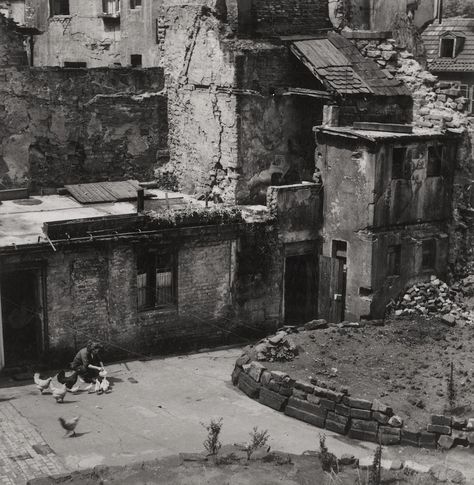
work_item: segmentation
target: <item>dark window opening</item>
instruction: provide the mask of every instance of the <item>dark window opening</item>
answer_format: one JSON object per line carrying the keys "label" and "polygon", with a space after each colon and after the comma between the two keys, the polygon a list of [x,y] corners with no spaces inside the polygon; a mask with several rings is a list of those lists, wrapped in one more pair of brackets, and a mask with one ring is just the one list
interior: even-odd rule
{"label": "dark window opening", "polygon": [[172,306],[176,305],[176,277],[175,260],[174,255],[170,252],[156,252],[148,251],[139,254],[137,260],[137,302],[139,310],[144,310],[163,307]]}
{"label": "dark window opening", "polygon": [[388,248],[387,259],[387,275],[389,276],[400,275],[401,271],[401,245],[393,245]]}
{"label": "dark window opening", "polygon": [[441,39],[440,50],[440,57],[448,57],[452,58],[455,57],[454,53],[455,39],[449,38],[444,38],[446,39]]}
{"label": "dark window opening", "polygon": [[142,6],[142,0],[130,0],[130,9],[134,9],[139,8]]}
{"label": "dark window opening", "polygon": [[131,56],[131,66],[134,67],[138,67],[142,66],[142,55],[134,54],[132,55]]}
{"label": "dark window opening", "polygon": [[69,0],[50,0],[50,14],[51,16],[62,15],[70,15],[69,2]]}
{"label": "dark window opening", "polygon": [[437,177],[441,176],[442,168],[442,162],[444,158],[445,152],[445,147],[441,146],[432,146],[428,148],[427,174],[427,177]]}
{"label": "dark window opening", "polygon": [[345,264],[347,260],[347,242],[338,240],[333,240],[332,245],[332,257],[335,258],[344,260]]}
{"label": "dark window opening", "polygon": [[87,63],[85,62],[70,62],[66,61],[65,63],[64,61],[64,67],[67,68],[87,68]]}
{"label": "dark window opening", "polygon": [[392,157],[392,179],[410,179],[411,175],[411,151],[409,151],[404,147],[399,148],[393,148]]}
{"label": "dark window opening", "polygon": [[436,263],[436,239],[429,239],[422,242],[422,269],[435,269]]}

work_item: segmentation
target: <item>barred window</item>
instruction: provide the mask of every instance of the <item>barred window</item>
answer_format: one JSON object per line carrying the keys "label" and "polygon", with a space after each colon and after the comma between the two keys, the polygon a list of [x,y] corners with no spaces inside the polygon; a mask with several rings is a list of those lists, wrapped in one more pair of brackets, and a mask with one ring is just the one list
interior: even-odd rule
{"label": "barred window", "polygon": [[176,282],[175,259],[174,254],[168,251],[154,251],[150,250],[138,253],[137,264],[137,302],[139,310],[144,310],[163,307],[172,306],[176,304],[176,295],[175,286]]}
{"label": "barred window", "polygon": [[130,9],[134,9],[141,8],[142,4],[142,0],[130,0]]}

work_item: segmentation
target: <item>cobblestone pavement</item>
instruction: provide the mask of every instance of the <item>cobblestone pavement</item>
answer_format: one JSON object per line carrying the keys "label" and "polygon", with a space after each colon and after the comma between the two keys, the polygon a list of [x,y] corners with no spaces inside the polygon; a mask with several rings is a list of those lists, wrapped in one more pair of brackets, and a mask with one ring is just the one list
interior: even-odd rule
{"label": "cobblestone pavement", "polygon": [[0,485],[22,485],[31,479],[53,474],[64,473],[66,470],[54,452],[44,440],[31,423],[17,411],[15,407],[9,402],[0,402]]}

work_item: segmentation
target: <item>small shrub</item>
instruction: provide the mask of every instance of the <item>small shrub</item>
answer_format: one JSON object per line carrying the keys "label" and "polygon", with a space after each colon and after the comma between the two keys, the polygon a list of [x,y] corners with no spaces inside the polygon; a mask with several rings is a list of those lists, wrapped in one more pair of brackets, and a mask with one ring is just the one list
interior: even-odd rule
{"label": "small shrub", "polygon": [[334,454],[330,453],[326,445],[326,436],[321,434],[319,438],[320,446],[320,458],[321,464],[323,471],[330,473],[339,471],[338,466],[338,462],[337,458]]}
{"label": "small shrub", "polygon": [[203,443],[205,449],[210,456],[216,456],[222,445],[219,440],[219,436],[223,425],[223,418],[219,418],[218,420],[211,420],[208,425],[201,423],[202,426],[207,430],[208,434],[207,438]]}
{"label": "small shrub", "polygon": [[368,485],[381,485],[381,465],[382,451],[382,447],[380,443],[375,452],[372,466],[369,477]]}
{"label": "small shrub", "polygon": [[270,437],[268,430],[258,431],[258,427],[254,427],[250,435],[250,441],[246,444],[245,449],[247,456],[247,460],[250,460],[251,456],[254,452],[260,448],[264,447],[267,443]]}

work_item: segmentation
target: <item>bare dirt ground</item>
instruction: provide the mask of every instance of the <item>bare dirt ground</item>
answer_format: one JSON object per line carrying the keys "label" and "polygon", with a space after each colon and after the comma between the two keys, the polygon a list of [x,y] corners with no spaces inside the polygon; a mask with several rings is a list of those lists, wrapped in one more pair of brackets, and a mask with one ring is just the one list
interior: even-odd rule
{"label": "bare dirt ground", "polygon": [[[185,461],[179,456],[121,467],[100,467],[70,474],[61,478],[48,478],[33,480],[28,485],[51,485],[59,483],[66,485],[106,485],[111,484],[132,485],[137,484],[196,485],[200,484],[215,485],[233,484],[237,485],[273,485],[277,484],[294,485],[366,485],[369,477],[369,471],[361,471],[351,466],[345,468],[336,475],[327,473],[322,470],[319,456],[292,455],[280,453],[269,453],[247,461],[238,450],[230,446],[219,452],[219,461]],[[430,475],[407,476],[401,471],[382,470],[382,478],[381,485],[432,485],[438,482]]]}
{"label": "bare dirt ground", "polygon": [[413,320],[395,318],[387,321],[383,327],[369,326],[343,328],[333,326],[327,329],[301,332],[290,336],[299,347],[299,355],[291,362],[262,362],[268,369],[286,371],[291,377],[308,381],[312,377],[336,389],[347,388],[352,396],[373,400],[377,398],[388,405],[410,425],[425,427],[429,422],[429,414],[451,414],[448,395],[448,385],[451,363],[453,363],[455,402],[452,414],[463,417],[474,417],[474,394],[471,389],[474,379],[474,326],[462,326],[448,327],[437,318],[425,319],[420,317]]}

